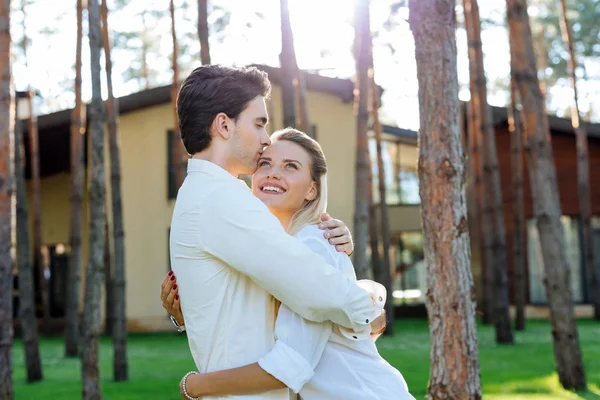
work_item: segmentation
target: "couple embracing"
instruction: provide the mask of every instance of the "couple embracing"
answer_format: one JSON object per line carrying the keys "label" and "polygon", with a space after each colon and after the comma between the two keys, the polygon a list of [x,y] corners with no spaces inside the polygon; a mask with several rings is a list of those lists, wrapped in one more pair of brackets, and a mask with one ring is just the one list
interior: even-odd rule
{"label": "couple embracing", "polygon": [[[269,138],[266,129],[268,118],[266,104],[271,88],[267,75],[255,68],[239,69],[216,66],[202,66],[193,71],[182,84],[176,101],[182,142],[190,157],[186,177],[178,193],[171,224],[170,249],[172,270],[163,281],[161,296],[163,304],[180,330],[185,330],[197,370],[186,374],[180,382],[180,394],[183,399],[244,399],[285,400],[299,397],[304,400],[396,400],[413,399],[401,374],[379,355],[374,342],[385,328],[385,288],[372,281],[357,281],[348,253],[353,249],[346,225],[327,216],[327,163],[320,145],[301,131],[289,128],[276,132]],[[253,173],[251,190],[237,176]]]}

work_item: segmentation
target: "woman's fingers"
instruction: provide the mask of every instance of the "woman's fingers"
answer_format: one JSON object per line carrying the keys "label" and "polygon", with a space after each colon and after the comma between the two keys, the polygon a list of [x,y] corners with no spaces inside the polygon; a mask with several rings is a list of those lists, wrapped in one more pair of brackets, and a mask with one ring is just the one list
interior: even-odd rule
{"label": "woman's fingers", "polygon": [[174,306],[174,302],[176,295],[178,298],[177,289],[177,284],[174,284],[172,289],[167,296],[163,302],[163,306],[169,313],[169,314],[173,315],[178,311],[176,307]]}
{"label": "woman's fingers", "polygon": [[161,285],[161,299],[164,304],[164,301],[171,291],[172,288],[175,283],[176,285],[176,279],[174,274],[171,270],[164,279]]}

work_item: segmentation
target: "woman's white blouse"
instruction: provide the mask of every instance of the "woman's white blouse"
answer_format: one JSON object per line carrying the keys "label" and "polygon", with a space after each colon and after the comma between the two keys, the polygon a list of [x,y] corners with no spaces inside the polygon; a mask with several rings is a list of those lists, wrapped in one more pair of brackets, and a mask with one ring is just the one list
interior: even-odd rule
{"label": "woman's white blouse", "polygon": [[[359,334],[329,322],[317,323],[306,320],[282,304],[277,317],[275,330],[276,342],[272,350],[259,360],[259,365],[266,371],[285,384],[294,392],[300,394],[302,400],[396,400],[413,399],[401,374],[380,356],[375,344],[368,333],[363,332]],[[336,252],[334,247],[330,245],[315,224],[302,229],[296,236],[315,252],[323,257],[325,261],[356,280],[354,269],[348,255]],[[380,298],[376,299],[383,305],[386,297]],[[289,366],[285,369],[279,368],[282,364]]]}

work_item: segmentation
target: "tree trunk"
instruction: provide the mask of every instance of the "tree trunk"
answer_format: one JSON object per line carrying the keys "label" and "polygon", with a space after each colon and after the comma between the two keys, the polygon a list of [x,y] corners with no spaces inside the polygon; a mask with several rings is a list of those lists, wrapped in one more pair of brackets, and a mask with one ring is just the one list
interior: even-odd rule
{"label": "tree trunk", "polygon": [[310,121],[307,98],[307,91],[305,78],[303,72],[296,66],[296,89],[298,104],[299,120],[298,125],[300,130],[304,132],[313,139],[317,139],[312,125]]}
{"label": "tree trunk", "polygon": [[100,330],[100,309],[101,287],[103,276],[103,258],[104,252],[106,207],[104,151],[104,113],[101,92],[101,80],[100,55],[102,47],[101,38],[100,10],[98,0],[88,0],[89,36],[91,61],[92,99],[90,107],[91,173],[90,190],[90,209],[89,258],[86,273],[85,304],[84,313],[84,328],[82,352],[83,398],[87,400],[96,400],[102,398],[100,387],[98,353]]}
{"label": "tree trunk", "polygon": [[283,80],[281,85],[284,117],[284,127],[290,126],[296,127],[314,139],[316,139],[310,120],[307,99],[307,92],[305,76],[298,67],[295,53],[294,42],[289,13],[288,0],[280,0],[281,25],[282,39],[282,50],[280,56],[280,62],[282,70]]}
{"label": "tree trunk", "polygon": [[[381,265],[381,258],[379,244],[379,230],[377,225],[376,208],[373,196],[374,192],[371,188],[370,192],[369,211],[368,233],[370,242],[371,268],[373,272],[373,280],[381,283],[383,275]],[[372,174],[370,174],[370,178],[372,179]]]}
{"label": "tree trunk", "polygon": [[520,113],[516,106],[519,104],[517,90],[515,81],[511,77],[511,106],[509,109],[509,130],[511,134],[511,176],[513,197],[512,201],[514,218],[513,239],[513,263],[515,282],[515,303],[516,309],[515,330],[520,331],[525,330],[526,318],[525,312],[527,291],[526,270],[526,233],[524,203],[523,170],[523,128]]}
{"label": "tree trunk", "polygon": [[0,5],[0,18],[3,22],[0,26],[0,93],[3,93],[0,97],[0,399],[13,399],[12,358],[13,324],[12,325],[13,261],[11,253],[12,240],[13,206],[13,178],[14,170],[12,154],[14,143],[14,93],[11,80],[10,47],[11,42],[10,27],[10,0],[1,0]]}
{"label": "tree trunk", "polygon": [[206,65],[211,64],[210,56],[209,39],[208,20],[208,0],[198,0],[198,35],[200,43],[200,52],[202,65]]}
{"label": "tree trunk", "polygon": [[43,379],[42,367],[39,349],[38,322],[36,315],[35,303],[34,274],[30,258],[29,226],[28,219],[28,210],[26,194],[25,167],[25,156],[22,125],[17,116],[15,120],[15,143],[14,152],[16,191],[16,219],[17,267],[19,274],[19,311],[22,330],[22,336],[25,352],[25,358],[28,382],[35,382]]}
{"label": "tree trunk", "polygon": [[380,282],[385,286],[388,294],[385,306],[388,322],[385,332],[386,335],[393,335],[394,331],[394,303],[392,293],[392,264],[390,258],[390,249],[391,245],[390,230],[386,197],[386,187],[383,161],[382,148],[381,127],[378,116],[378,111],[380,107],[379,100],[379,92],[375,82],[374,75],[371,38],[369,29],[369,37],[364,39],[369,40],[371,72],[370,86],[371,90],[373,128],[375,135],[377,157],[378,173],[379,208],[379,212],[381,219],[381,230],[383,246],[382,268],[381,269],[382,274]]}
{"label": "tree trunk", "polygon": [[174,168],[176,188],[179,189],[183,182],[185,176],[187,163],[185,161],[185,154],[181,139],[177,111],[177,97],[179,89],[178,45],[175,23],[175,12],[174,1],[172,0],[170,2],[171,28],[173,52],[172,57],[172,62],[173,80],[171,86],[171,100],[174,119],[172,155],[173,165],[170,167]]}
{"label": "tree trunk", "polygon": [[105,298],[105,318],[104,331],[107,336],[113,337],[115,301],[114,298],[114,264],[113,262],[114,258],[111,253],[110,238],[110,227],[108,219],[105,223],[105,239],[104,262],[104,276]]}
{"label": "tree trunk", "polygon": [[[366,253],[368,236],[370,189],[371,184],[369,176],[371,166],[368,145],[368,127],[369,113],[368,109],[369,81],[368,73],[369,67],[369,52],[370,30],[368,16],[369,0],[356,0],[355,7],[356,78],[354,103],[356,118],[357,145],[356,162],[355,206],[354,225],[354,265],[358,279],[369,278],[370,274]],[[366,36],[369,40],[365,40]]]}
{"label": "tree trunk", "polygon": [[493,260],[492,268],[493,286],[493,317],[497,343],[514,343],[510,317],[508,290],[506,238],[500,177],[496,146],[495,132],[490,109],[487,102],[486,80],[483,62],[480,21],[477,0],[464,0],[465,23],[469,45],[470,85],[473,119],[476,129],[480,131],[479,135],[482,139],[483,179],[483,193],[486,198],[482,221],[490,222],[482,226],[482,234],[490,239],[491,249]]}
{"label": "tree trunk", "polygon": [[459,127],[458,83],[456,65],[455,12],[455,0],[409,0],[410,26],[414,36],[416,53],[420,116],[419,176],[425,256],[428,286],[426,300],[431,336],[431,368],[428,395],[430,399],[481,399],[481,391],[475,311],[474,290],[470,266],[469,241],[464,183],[464,160]]}
{"label": "tree trunk", "polygon": [[580,112],[578,98],[576,71],[577,66],[571,28],[567,15],[567,7],[566,0],[561,0],[560,15],[560,25],[563,37],[569,52],[568,70],[573,92],[573,101],[571,107],[571,120],[576,136],[579,204],[582,229],[582,241],[581,245],[584,265],[589,278],[590,296],[591,303],[594,307],[594,318],[600,321],[600,287],[596,270],[594,264],[592,241],[590,188],[589,181],[589,164],[588,143],[586,130],[580,120]]}
{"label": "tree trunk", "polygon": [[41,295],[41,302],[43,313],[43,324],[46,329],[49,327],[50,319],[48,293],[48,283],[46,277],[46,267],[42,253],[42,246],[43,242],[42,235],[40,184],[39,149],[39,140],[37,122],[37,117],[33,105],[33,98],[36,94],[32,91],[27,91],[27,100],[29,112],[28,128],[29,138],[29,145],[31,165],[31,185],[33,204],[33,239],[34,271],[36,271],[39,285],[39,292]]}
{"label": "tree trunk", "polygon": [[113,359],[114,381],[123,381],[128,380],[127,346],[126,303],[125,254],[122,202],[121,167],[120,157],[118,123],[118,105],[113,93],[112,78],[112,67],[110,41],[108,31],[108,8],[106,0],[102,4],[103,42],[105,57],[105,65],[108,95],[106,103],[106,108],[108,124],[110,164],[112,219],[112,241],[114,248],[114,257],[112,262],[114,276],[109,272],[105,275],[113,282],[112,293],[114,297],[112,315],[114,324],[112,330],[114,355]]}
{"label": "tree trunk", "polygon": [[523,107],[523,116],[526,128],[526,150],[534,212],[537,222],[546,277],[545,281],[550,313],[555,358],[560,382],[567,389],[581,389],[585,387],[585,377],[571,295],[569,267],[563,230],[560,219],[562,214],[560,204],[547,115],[544,111],[544,100],[537,77],[531,32],[527,12],[527,4],[525,0],[507,0],[507,8],[511,56],[511,74],[514,78],[518,87]]}
{"label": "tree trunk", "polygon": [[77,38],[75,71],[76,69],[75,88],[75,106],[71,115],[70,140],[70,161],[71,183],[70,210],[70,248],[68,277],[66,298],[67,302],[66,307],[65,352],[67,357],[78,357],[78,350],[80,317],[79,313],[81,277],[82,251],[83,221],[84,169],[83,135],[85,131],[85,108],[82,103],[81,87],[82,83],[82,38],[83,0],[77,0]]}
{"label": "tree trunk", "polygon": [[294,81],[296,77],[297,66],[295,56],[293,40],[293,35],[289,15],[288,0],[280,0],[281,30],[282,43],[280,57],[280,62],[282,73],[281,91],[283,115],[283,127],[296,127],[296,118]]}
{"label": "tree trunk", "polygon": [[[541,78],[539,82],[541,92],[545,99],[547,95],[547,73],[546,71],[548,67],[548,55],[545,43],[545,40],[542,26],[540,25],[539,29],[537,33],[537,59],[539,63],[539,69],[541,72]],[[546,107],[546,102],[544,106]]]}
{"label": "tree trunk", "polygon": [[492,277],[493,255],[491,249],[491,237],[484,235],[484,225],[490,221],[483,220],[489,216],[482,212],[487,200],[483,195],[482,182],[483,169],[481,153],[481,130],[477,128],[477,122],[474,120],[475,114],[473,110],[475,104],[470,101],[467,104],[467,128],[469,160],[469,169],[471,173],[471,179],[473,202],[473,208],[472,213],[473,221],[471,225],[479,239],[482,294],[482,310],[483,314],[482,321],[485,325],[493,323],[493,282]]}
{"label": "tree trunk", "polygon": [[[28,382],[35,382],[43,379],[42,366],[39,351],[38,322],[36,316],[35,285],[34,272],[30,258],[30,248],[29,229],[28,208],[26,196],[24,139],[23,128],[19,119],[15,112],[14,138],[15,142],[14,153],[16,200],[16,223],[17,269],[19,273],[19,313],[22,329],[22,335],[25,352],[25,358]],[[26,0],[22,0],[21,4],[23,37],[21,43],[24,56],[25,67],[27,68],[27,58],[28,40],[26,32]]]}

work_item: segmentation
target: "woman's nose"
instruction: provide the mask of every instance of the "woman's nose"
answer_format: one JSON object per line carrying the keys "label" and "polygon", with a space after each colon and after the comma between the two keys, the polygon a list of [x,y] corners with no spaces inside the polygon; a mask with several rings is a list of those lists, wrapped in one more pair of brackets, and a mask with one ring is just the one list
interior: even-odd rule
{"label": "woman's nose", "polygon": [[279,180],[281,177],[279,172],[277,168],[272,168],[270,171],[268,176],[271,178]]}

